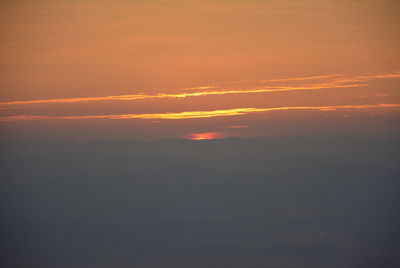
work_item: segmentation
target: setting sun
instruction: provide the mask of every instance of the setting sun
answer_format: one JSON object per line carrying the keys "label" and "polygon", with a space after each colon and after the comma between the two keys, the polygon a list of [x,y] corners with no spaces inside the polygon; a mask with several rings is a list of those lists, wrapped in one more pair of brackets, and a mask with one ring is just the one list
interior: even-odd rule
{"label": "setting sun", "polygon": [[193,140],[210,140],[214,139],[221,138],[223,137],[222,133],[210,132],[206,133],[193,133],[189,135],[190,139]]}
{"label": "setting sun", "polygon": [[400,267],[399,236],[400,180],[400,0],[59,0],[3,0],[0,6],[0,195],[4,205],[0,205],[1,249],[6,252],[0,261],[0,267],[60,267],[64,268],[123,267],[180,268],[186,267],[218,268],[285,268]]}

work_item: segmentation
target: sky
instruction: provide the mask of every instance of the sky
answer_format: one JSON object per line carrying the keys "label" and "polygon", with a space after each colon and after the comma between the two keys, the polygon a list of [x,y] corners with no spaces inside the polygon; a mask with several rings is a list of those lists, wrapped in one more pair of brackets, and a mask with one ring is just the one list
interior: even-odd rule
{"label": "sky", "polygon": [[400,5],[399,1],[284,0],[276,1],[236,0],[190,1],[62,0],[56,1],[21,0],[17,1],[1,1],[0,14],[0,140],[66,140],[133,139],[149,140],[171,138],[205,139],[235,137],[338,136],[397,137],[400,132],[398,121],[400,108],[400,54],[398,49],[400,32]]}
{"label": "sky", "polygon": [[6,251],[1,267],[57,267],[61,268],[122,267],[184,268],[189,267],[326,267],[400,267],[399,248],[400,160],[400,0],[0,0],[0,167],[2,178],[0,182],[0,248]]}

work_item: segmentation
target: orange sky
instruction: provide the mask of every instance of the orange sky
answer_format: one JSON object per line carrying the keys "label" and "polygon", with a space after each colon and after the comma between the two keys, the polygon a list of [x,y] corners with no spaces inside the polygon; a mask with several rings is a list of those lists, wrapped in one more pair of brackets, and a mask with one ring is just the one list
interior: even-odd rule
{"label": "orange sky", "polygon": [[349,135],[398,136],[400,63],[399,42],[400,3],[396,1],[355,1],[347,0],[305,1],[300,0],[258,1],[253,0],[173,1],[80,0],[66,1],[19,0],[21,1],[3,1],[1,8],[0,79],[1,86],[0,117],[1,139],[32,139],[36,140],[59,139],[152,139],[182,137],[195,137],[199,133],[213,133],[214,137],[258,137],[304,135]]}

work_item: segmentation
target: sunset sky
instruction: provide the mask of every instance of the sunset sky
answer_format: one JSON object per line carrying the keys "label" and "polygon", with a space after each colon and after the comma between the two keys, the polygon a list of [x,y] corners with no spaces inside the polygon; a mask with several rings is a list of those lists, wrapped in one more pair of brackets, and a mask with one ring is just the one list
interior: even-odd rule
{"label": "sunset sky", "polygon": [[153,139],[175,138],[204,139],[234,137],[339,136],[395,137],[399,135],[400,93],[400,41],[400,1],[290,0],[263,1],[249,0],[160,1],[60,0],[56,1],[20,0],[2,2],[0,9],[1,30],[0,57],[1,94],[0,109],[0,139],[13,140],[36,140]]}

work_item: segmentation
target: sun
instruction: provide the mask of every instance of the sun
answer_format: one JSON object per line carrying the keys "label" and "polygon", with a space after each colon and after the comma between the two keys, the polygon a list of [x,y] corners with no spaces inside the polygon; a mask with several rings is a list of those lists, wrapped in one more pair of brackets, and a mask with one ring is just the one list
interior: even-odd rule
{"label": "sun", "polygon": [[212,132],[208,132],[206,133],[193,133],[189,135],[189,138],[192,140],[210,140],[219,138],[223,137],[223,134],[221,133]]}

